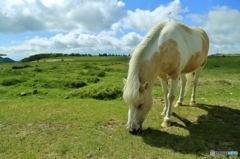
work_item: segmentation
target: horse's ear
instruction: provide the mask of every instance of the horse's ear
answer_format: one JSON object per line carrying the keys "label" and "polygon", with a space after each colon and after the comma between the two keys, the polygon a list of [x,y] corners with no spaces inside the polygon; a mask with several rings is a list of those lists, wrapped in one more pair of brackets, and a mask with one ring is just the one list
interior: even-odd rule
{"label": "horse's ear", "polygon": [[123,79],[123,83],[126,84],[127,81],[124,77]]}
{"label": "horse's ear", "polygon": [[148,86],[148,82],[145,82],[143,85],[142,83],[139,89],[140,92],[142,92],[146,90]]}

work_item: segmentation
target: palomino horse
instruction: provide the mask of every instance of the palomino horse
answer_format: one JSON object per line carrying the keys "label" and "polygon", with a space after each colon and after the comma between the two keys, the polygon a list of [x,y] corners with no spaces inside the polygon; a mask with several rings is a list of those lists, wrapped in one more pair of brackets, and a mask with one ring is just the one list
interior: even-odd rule
{"label": "palomino horse", "polygon": [[[195,75],[193,81],[193,89],[191,97],[190,105],[194,105],[195,103],[196,88],[199,76],[207,60],[207,56],[209,47],[209,40],[207,34],[202,29],[195,27],[189,27],[181,23],[170,20],[166,20],[154,26],[136,48],[132,55],[129,65],[127,80],[124,80],[125,82],[123,93],[123,97],[125,101],[129,106],[128,117],[128,128],[130,133],[137,133],[142,128],[142,124],[151,108],[153,103],[152,94],[152,88],[157,77],[160,77],[163,93],[164,91],[165,106],[161,115],[165,115],[162,125],[164,127],[170,126],[170,118],[172,114],[172,104],[175,97],[175,93],[179,77],[182,81],[180,96],[177,102],[176,106],[181,105],[183,100],[186,82],[192,82],[186,77],[190,77],[194,71]],[[170,90],[168,91],[167,77],[171,78],[170,86]]]}

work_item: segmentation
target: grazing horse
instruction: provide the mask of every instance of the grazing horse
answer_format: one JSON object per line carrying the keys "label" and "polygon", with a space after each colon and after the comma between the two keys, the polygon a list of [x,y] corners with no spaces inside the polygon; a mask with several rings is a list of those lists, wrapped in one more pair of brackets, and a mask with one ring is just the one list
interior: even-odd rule
{"label": "grazing horse", "polygon": [[[192,82],[187,78],[192,76],[195,73],[193,81],[193,89],[191,97],[190,105],[195,105],[195,99],[197,82],[203,68],[207,60],[207,56],[209,47],[209,40],[205,31],[196,27],[189,27],[182,23],[170,20],[166,20],[154,26],[135,49],[130,60],[129,65],[128,75],[126,80],[124,80],[123,98],[129,106],[128,115],[128,121],[127,125],[130,133],[137,133],[142,128],[142,124],[151,108],[153,103],[152,92],[152,88],[157,77],[160,77],[163,93],[164,91],[165,106],[161,115],[165,115],[163,122],[160,126],[167,127],[171,124],[170,118],[172,114],[172,106],[179,78],[181,78],[181,87],[180,96],[176,104],[176,106],[182,105],[186,83]],[[168,76],[170,79],[170,87],[168,91]]]}

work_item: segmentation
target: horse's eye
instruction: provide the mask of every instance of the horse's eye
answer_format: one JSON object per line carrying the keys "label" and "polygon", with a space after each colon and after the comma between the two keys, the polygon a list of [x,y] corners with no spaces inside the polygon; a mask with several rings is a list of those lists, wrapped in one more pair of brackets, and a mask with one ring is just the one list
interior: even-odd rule
{"label": "horse's eye", "polygon": [[138,109],[141,109],[143,105],[144,104],[140,104],[138,107]]}

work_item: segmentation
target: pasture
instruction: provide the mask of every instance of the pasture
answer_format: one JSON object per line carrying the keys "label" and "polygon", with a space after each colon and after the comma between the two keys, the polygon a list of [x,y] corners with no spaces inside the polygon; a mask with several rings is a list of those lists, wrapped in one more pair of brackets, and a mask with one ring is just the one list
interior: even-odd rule
{"label": "pasture", "polygon": [[[199,80],[196,102],[197,106],[189,107],[190,92],[184,100],[184,105],[173,109],[172,126],[168,128],[161,128],[163,103],[163,94],[161,88],[160,81],[156,80],[153,90],[154,104],[143,126],[143,130],[137,135],[131,135],[126,128],[128,106],[122,99],[122,91],[123,85],[122,78],[127,76],[129,57],[97,57],[66,57],[58,59],[47,59],[36,62],[22,63],[0,63],[0,158],[45,158],[118,158],[150,158],[154,159],[169,158],[211,158],[209,150],[222,151],[240,151],[240,56],[223,56],[208,57],[208,61]],[[23,69],[12,69],[12,66],[27,65],[31,66]],[[237,156],[230,156],[216,155],[216,158],[237,158]],[[175,100],[176,102],[179,93],[178,89]]]}

